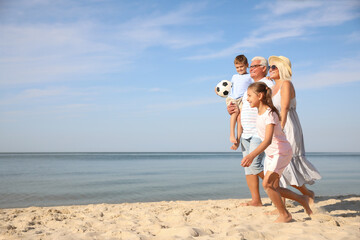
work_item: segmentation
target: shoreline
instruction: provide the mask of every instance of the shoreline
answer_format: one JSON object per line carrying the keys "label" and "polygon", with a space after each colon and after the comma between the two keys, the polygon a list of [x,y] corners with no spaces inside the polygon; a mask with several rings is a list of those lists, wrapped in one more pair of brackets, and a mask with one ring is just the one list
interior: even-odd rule
{"label": "shoreline", "polygon": [[240,203],[245,202],[249,199],[237,199],[185,201],[140,202],[136,203],[104,204],[77,205],[65,206],[16,208],[0,209],[0,240],[4,239],[123,239],[129,240],[136,239],[140,240],[153,239],[251,239],[360,239],[360,195],[340,195],[332,196],[316,197],[312,209],[314,213],[311,217],[307,216],[301,206],[294,202],[287,200],[287,207],[293,217],[293,221],[289,223],[273,223],[277,216],[266,215],[263,213],[275,209],[268,198],[263,198],[263,207],[250,207],[240,206]]}

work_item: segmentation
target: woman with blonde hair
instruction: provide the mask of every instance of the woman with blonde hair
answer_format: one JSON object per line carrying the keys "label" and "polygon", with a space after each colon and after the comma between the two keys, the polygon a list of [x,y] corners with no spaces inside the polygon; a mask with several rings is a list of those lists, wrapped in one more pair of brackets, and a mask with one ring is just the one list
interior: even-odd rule
{"label": "woman with blonde hair", "polygon": [[290,163],[283,172],[280,182],[283,187],[290,185],[300,191],[303,195],[307,195],[310,199],[310,203],[313,203],[315,194],[314,192],[308,189],[305,184],[313,184],[315,180],[322,179],[318,171],[307,159],[305,155],[305,149],[301,124],[296,111],[296,101],[295,90],[291,80],[292,74],[291,63],[289,59],[283,56],[271,56],[269,59],[270,70],[269,68],[270,78],[274,80],[275,84],[272,90],[273,93],[272,100],[276,108],[279,110],[281,119],[281,127],[285,133],[287,139],[290,143],[293,151],[293,156]]}

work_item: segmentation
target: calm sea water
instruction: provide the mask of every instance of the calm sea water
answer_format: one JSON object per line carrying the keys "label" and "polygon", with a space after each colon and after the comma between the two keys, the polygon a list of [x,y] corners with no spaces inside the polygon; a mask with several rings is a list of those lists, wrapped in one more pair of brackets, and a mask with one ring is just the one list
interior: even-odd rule
{"label": "calm sea water", "polygon": [[[48,206],[103,203],[141,202],[171,200],[198,200],[236,198],[250,198],[245,180],[244,171],[240,165],[241,153],[16,153],[0,153],[0,208],[6,208],[36,206]],[[360,194],[360,153],[310,153],[306,156],[318,169],[321,173],[323,178],[310,187],[317,195],[326,196],[345,194]],[[267,196],[262,190],[262,196]]]}

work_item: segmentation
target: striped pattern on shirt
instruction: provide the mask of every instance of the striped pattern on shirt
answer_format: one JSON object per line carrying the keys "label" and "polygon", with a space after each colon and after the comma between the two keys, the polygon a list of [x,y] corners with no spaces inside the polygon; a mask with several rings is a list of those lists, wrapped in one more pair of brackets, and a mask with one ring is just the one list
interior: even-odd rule
{"label": "striped pattern on shirt", "polygon": [[[256,128],[256,120],[258,115],[258,111],[256,107],[251,109],[250,105],[247,100],[247,94],[245,93],[243,97],[243,104],[241,112],[241,124],[243,129],[242,138],[248,139],[249,138],[254,137],[258,137],[257,131]],[[264,78],[258,81],[266,83],[269,88],[272,88],[274,84],[272,81],[266,78]]]}

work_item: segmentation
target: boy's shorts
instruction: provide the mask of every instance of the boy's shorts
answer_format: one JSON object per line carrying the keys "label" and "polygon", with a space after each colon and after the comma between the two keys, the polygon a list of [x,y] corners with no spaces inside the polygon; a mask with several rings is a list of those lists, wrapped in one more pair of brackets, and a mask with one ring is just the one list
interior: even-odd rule
{"label": "boy's shorts", "polygon": [[226,100],[226,104],[227,106],[232,102],[238,106],[239,108],[240,106],[240,105],[242,102],[242,97],[238,98],[239,99],[234,99],[230,97],[227,97]]}

